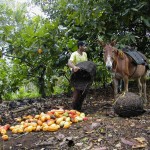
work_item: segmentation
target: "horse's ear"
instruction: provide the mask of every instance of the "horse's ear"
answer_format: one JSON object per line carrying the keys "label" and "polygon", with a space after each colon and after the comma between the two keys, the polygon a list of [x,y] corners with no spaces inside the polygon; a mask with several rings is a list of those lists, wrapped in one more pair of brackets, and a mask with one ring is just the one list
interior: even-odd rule
{"label": "horse's ear", "polygon": [[98,43],[103,47],[105,47],[106,44],[102,41],[98,40]]}
{"label": "horse's ear", "polygon": [[110,44],[112,45],[110,46],[115,46],[117,42],[118,41],[114,40],[113,41],[112,40]]}

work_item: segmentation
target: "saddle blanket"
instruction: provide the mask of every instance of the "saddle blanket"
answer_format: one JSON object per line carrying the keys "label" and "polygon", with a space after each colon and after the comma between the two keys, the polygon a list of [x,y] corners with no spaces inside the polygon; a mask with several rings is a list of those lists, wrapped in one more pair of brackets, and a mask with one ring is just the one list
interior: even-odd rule
{"label": "saddle blanket", "polygon": [[139,65],[143,65],[147,66],[148,65],[147,62],[146,57],[139,52],[135,50],[130,49],[132,50],[128,49],[123,49],[123,52],[128,55],[134,60],[135,64]]}

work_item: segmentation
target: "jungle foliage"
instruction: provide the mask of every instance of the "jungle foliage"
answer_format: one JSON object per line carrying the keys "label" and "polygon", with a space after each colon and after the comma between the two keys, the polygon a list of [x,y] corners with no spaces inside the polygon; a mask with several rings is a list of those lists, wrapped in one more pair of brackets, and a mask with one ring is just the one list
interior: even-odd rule
{"label": "jungle foliage", "polygon": [[117,45],[120,49],[127,45],[134,47],[145,54],[149,59],[150,55],[149,47],[150,47],[150,0],[128,0],[130,1],[122,0],[78,0],[57,0],[53,1],[49,0],[36,0],[31,1],[40,7],[47,17],[38,16],[30,17],[27,12],[28,3],[20,4],[19,2],[18,5],[14,10],[14,3],[10,3],[13,5],[7,5],[4,3],[0,4],[0,38],[1,48],[0,52],[1,56],[0,71],[1,71],[0,78],[0,99],[9,99],[12,92],[16,92],[20,87],[25,85],[31,81],[39,90],[39,94],[43,97],[51,95],[56,93],[56,86],[62,89],[57,91],[62,92],[69,92],[70,88],[69,81],[70,71],[66,64],[71,53],[77,49],[76,44],[77,40],[85,40],[88,44],[88,56],[90,60],[96,63],[97,67],[97,74],[95,84],[95,86],[100,86],[104,85],[108,82],[110,82],[110,76],[104,65],[101,53],[102,49],[97,42],[98,37],[107,42],[109,42],[114,39],[119,43]]}

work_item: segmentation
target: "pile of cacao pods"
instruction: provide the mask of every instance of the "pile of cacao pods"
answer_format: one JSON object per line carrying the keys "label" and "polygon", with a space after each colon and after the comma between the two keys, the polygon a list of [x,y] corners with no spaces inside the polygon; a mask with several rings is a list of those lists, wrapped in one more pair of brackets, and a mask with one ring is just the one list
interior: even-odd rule
{"label": "pile of cacao pods", "polygon": [[75,110],[66,110],[60,109],[58,110],[54,109],[45,113],[42,112],[41,114],[37,115],[29,115],[21,117],[15,118],[15,120],[17,123],[17,124],[10,126],[9,124],[3,125],[5,126],[0,126],[0,131],[3,140],[8,140],[9,138],[7,134],[7,130],[11,130],[11,132],[15,134],[28,132],[39,131],[56,131],[61,128],[69,128],[73,122],[74,123],[75,123],[87,120],[89,118],[85,117],[85,114]]}

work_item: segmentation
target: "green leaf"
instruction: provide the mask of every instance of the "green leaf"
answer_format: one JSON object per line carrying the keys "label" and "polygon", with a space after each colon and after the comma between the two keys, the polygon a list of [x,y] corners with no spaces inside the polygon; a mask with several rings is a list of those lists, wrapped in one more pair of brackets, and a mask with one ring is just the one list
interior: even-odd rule
{"label": "green leaf", "polygon": [[138,12],[138,9],[134,8],[131,8],[131,10]]}
{"label": "green leaf", "polygon": [[143,21],[147,27],[150,27],[150,17],[147,19],[143,17],[141,17],[141,21],[142,19]]}

